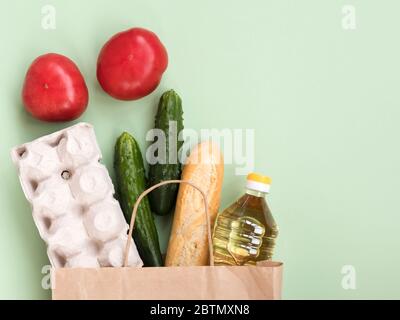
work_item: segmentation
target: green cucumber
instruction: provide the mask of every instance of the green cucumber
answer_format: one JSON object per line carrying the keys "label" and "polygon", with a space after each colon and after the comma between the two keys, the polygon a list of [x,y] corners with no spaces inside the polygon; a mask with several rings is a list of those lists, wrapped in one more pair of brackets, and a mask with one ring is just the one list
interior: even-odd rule
{"label": "green cucumber", "polygon": [[[176,179],[180,179],[181,173],[181,167],[177,154],[183,143],[184,142],[178,140],[179,133],[183,130],[183,116],[182,103],[181,99],[174,90],[169,90],[162,95],[159,102],[157,113],[155,119],[155,129],[160,129],[164,132],[166,145],[165,148],[165,155],[163,163],[149,164],[149,186],[152,186],[162,181]],[[149,198],[152,211],[159,215],[166,215],[170,213],[175,204],[178,190],[178,184],[170,184],[158,188],[149,194]],[[170,163],[170,154],[173,152],[177,155],[172,158],[174,163]],[[176,132],[172,132],[174,126],[176,126]]]}
{"label": "green cucumber", "polygon": [[[145,191],[146,185],[145,172],[142,155],[136,140],[129,134],[125,132],[117,139],[115,150],[114,166],[116,175],[117,188],[118,198],[127,222],[130,223],[133,207],[135,202],[141,193]],[[151,212],[147,196],[141,202],[138,209],[134,227],[133,236],[135,242],[140,256],[144,262],[144,266],[162,266],[162,260],[157,230],[155,225],[153,213]]]}

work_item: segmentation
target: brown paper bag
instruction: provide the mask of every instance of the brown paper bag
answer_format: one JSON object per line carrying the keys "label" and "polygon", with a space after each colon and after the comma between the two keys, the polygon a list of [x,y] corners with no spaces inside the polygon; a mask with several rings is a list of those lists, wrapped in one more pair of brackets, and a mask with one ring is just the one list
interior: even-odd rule
{"label": "brown paper bag", "polygon": [[[78,268],[65,268],[53,270],[53,299],[57,300],[78,299],[106,299],[115,300],[119,299],[140,300],[207,300],[218,299],[222,300],[233,299],[243,300],[248,299],[281,299],[283,264],[279,262],[263,261],[254,266],[214,266],[211,230],[207,208],[207,201],[206,196],[201,189],[188,181],[171,180],[162,182],[146,190],[137,200],[133,210],[128,239],[131,239],[135,217],[140,201],[151,191],[160,186],[170,183],[185,183],[189,184],[198,190],[204,198],[210,255],[210,266],[181,267],[115,268],[82,269]],[[129,249],[131,241],[128,240],[125,252],[124,266],[127,265]]]}

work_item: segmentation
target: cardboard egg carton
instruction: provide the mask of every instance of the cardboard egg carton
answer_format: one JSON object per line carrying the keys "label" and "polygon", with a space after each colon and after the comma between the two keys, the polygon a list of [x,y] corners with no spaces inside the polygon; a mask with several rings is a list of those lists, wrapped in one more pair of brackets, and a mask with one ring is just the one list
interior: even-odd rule
{"label": "cardboard egg carton", "polygon": [[[112,197],[115,191],[107,170],[105,166],[99,163],[101,155],[92,126],[86,123],[80,123],[73,126],[14,148],[11,153],[12,159],[18,170],[20,182],[24,193],[32,208],[33,217],[41,237],[47,244],[47,252],[52,266],[57,268],[66,267],[122,267],[124,250],[126,245],[128,227],[118,202]],[[135,266],[139,267],[144,265],[131,238],[132,243],[129,255],[129,266]]]}

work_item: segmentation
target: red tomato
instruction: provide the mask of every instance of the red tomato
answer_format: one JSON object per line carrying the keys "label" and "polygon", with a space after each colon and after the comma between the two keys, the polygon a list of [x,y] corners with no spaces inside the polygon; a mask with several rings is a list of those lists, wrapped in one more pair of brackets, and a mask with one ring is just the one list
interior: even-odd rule
{"label": "red tomato", "polygon": [[78,118],[85,110],[88,104],[88,90],[83,77],[78,68],[69,58],[58,54],[50,53],[41,56],[34,60],[27,72],[22,92],[22,97],[26,110],[32,114],[35,118],[46,121],[68,121]]}
{"label": "red tomato", "polygon": [[168,64],[168,57],[166,49],[155,34],[148,30],[140,28],[133,28],[115,35],[104,45],[99,55],[97,65],[97,77],[100,84],[105,91],[114,98],[122,100],[135,100],[143,97],[149,94],[156,89]]}

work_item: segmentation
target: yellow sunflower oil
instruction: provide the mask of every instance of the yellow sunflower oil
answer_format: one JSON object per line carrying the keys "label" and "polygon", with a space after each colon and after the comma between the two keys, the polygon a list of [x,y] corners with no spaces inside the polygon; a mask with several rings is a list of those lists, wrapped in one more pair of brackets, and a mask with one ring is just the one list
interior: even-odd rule
{"label": "yellow sunflower oil", "polygon": [[278,235],[278,228],[267,204],[265,197],[269,192],[271,181],[269,177],[253,173],[247,175],[246,191],[244,195],[218,215],[214,226],[213,239],[214,261],[215,265],[230,265],[234,266],[249,265],[255,265],[257,261],[271,260],[273,255],[276,239]]}

